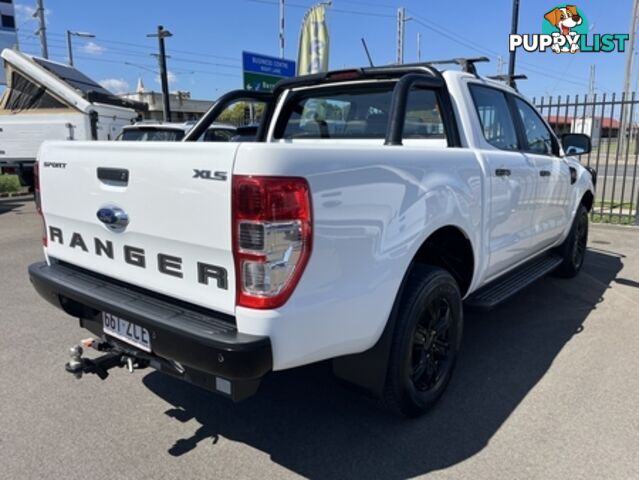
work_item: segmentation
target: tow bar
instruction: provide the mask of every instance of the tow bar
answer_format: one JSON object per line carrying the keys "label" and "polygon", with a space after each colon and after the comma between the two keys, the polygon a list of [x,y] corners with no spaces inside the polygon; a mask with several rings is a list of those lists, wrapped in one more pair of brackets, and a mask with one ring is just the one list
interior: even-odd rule
{"label": "tow bar", "polygon": [[[82,378],[83,374],[96,374],[100,379],[105,380],[109,374],[108,370],[116,367],[121,368],[126,366],[131,374],[136,369],[146,368],[149,364],[148,360],[137,358],[132,354],[116,350],[113,346],[106,342],[99,342],[94,339],[85,339],[81,343],[70,348],[69,353],[70,357],[70,361],[65,364],[65,370],[73,375],[78,379]],[[85,348],[92,348],[98,351],[109,352],[104,355],[93,359],[82,357]]]}

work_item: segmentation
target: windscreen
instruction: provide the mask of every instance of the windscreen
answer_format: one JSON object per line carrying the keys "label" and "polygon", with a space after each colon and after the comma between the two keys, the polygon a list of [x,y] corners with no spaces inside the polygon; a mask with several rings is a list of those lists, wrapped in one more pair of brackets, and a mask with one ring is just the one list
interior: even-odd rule
{"label": "windscreen", "polygon": [[180,130],[170,129],[147,128],[143,129],[128,129],[123,131],[121,138],[124,141],[180,141],[185,136],[185,132]]}
{"label": "windscreen", "polygon": [[[395,82],[378,83],[305,90],[293,93],[283,111],[275,131],[275,139],[382,139],[386,136],[390,114],[390,108]],[[403,138],[428,139],[433,138],[440,139],[444,138],[444,129],[436,92],[429,89],[415,88],[408,93]]]}

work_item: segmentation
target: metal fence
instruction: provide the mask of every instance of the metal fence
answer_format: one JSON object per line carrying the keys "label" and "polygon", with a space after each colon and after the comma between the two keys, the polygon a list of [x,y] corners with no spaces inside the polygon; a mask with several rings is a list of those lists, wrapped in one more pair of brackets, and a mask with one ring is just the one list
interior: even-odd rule
{"label": "metal fence", "polygon": [[548,121],[559,136],[565,133],[585,133],[592,137],[593,149],[591,153],[580,157],[581,162],[596,169],[598,176],[592,219],[597,222],[624,224],[639,224],[639,125],[635,119],[639,112],[639,100],[634,91],[631,95],[620,94],[598,94],[572,97],[566,96],[533,98],[533,102]]}

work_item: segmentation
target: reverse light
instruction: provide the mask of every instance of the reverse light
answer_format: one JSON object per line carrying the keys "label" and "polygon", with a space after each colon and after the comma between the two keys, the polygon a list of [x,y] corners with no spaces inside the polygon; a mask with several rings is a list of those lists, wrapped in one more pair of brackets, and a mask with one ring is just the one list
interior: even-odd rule
{"label": "reverse light", "polygon": [[310,256],[312,235],[311,203],[309,186],[304,178],[288,177],[233,176],[233,245],[236,268],[238,305],[251,308],[264,309],[277,308],[286,302],[297,285]]}
{"label": "reverse light", "polygon": [[34,164],[34,194],[35,202],[37,213],[40,216],[42,229],[42,243],[44,247],[48,246],[46,223],[43,214],[42,208],[41,197],[40,184],[39,163],[37,160]]}

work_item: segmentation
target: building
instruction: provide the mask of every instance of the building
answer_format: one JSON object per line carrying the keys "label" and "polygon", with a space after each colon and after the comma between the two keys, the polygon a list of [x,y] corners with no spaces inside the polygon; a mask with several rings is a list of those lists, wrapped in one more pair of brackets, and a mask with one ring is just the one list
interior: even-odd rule
{"label": "building", "polygon": [[[6,48],[15,48],[18,42],[14,7],[13,0],[0,0],[0,51]],[[0,64],[0,85],[6,84],[4,68]]]}
{"label": "building", "polygon": [[[196,100],[191,98],[190,92],[178,91],[169,94],[170,101],[171,119],[174,122],[183,122],[197,120],[212,106],[214,102],[209,100]],[[139,79],[135,93],[120,94],[120,97],[127,100],[131,100],[148,104],[148,110],[143,113],[144,120],[163,121],[163,101],[161,92],[149,91],[146,90],[141,79]]]}

